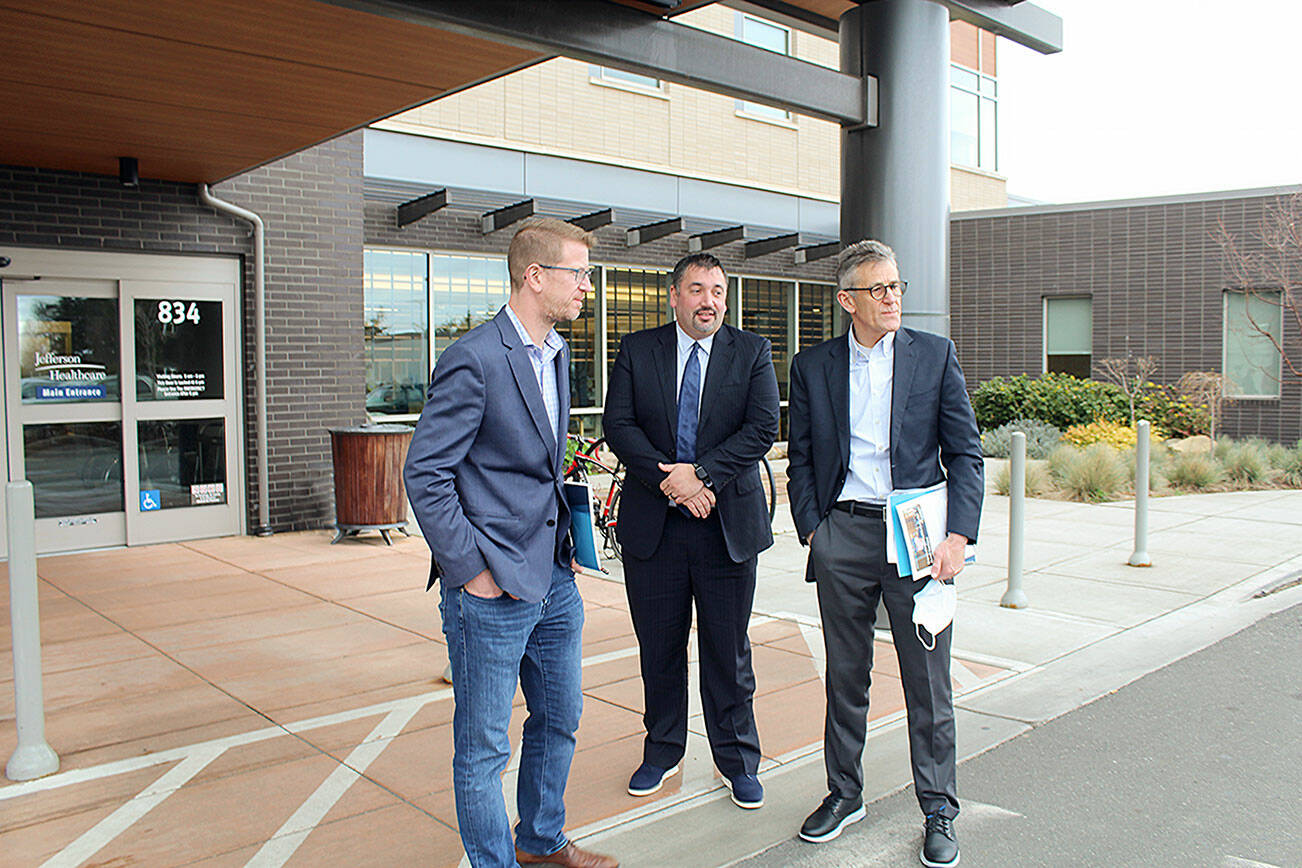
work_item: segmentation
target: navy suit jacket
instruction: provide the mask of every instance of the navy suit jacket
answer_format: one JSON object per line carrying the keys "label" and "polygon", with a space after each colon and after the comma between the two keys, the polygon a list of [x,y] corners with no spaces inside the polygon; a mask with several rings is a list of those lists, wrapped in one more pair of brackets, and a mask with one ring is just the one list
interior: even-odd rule
{"label": "navy suit jacket", "polygon": [[[769,340],[725,324],[716,332],[704,377],[698,426],[696,462],[708,472],[715,489],[717,511],[730,558],[739,564],[772,545],[773,538],[757,465],[777,436],[779,421],[779,396]],[[617,531],[622,548],[635,558],[649,558],[660,542],[668,504],[658,485],[666,475],[656,465],[676,462],[677,412],[677,334],[674,322],[624,336],[609,380],[602,429],[611,448],[628,469],[621,495]]]}
{"label": "navy suit jacket", "polygon": [[434,370],[425,405],[410,444],[404,474],[408,496],[433,558],[428,589],[438,577],[450,588],[460,587],[487,567],[498,586],[511,595],[535,603],[543,598],[551,585],[552,565],[570,566],[569,511],[564,498],[562,465],[570,405],[568,344],[554,357],[559,404],[558,426],[552,431],[527,349],[504,308],[490,321],[471,330],[441,353]]}
{"label": "navy suit jacket", "polygon": [[[952,341],[939,335],[901,327],[895,336],[890,429],[890,458],[892,487],[899,489],[927,487],[946,480],[948,484],[948,530],[976,541],[984,490],[984,465],[979,433]],[[803,542],[833,508],[845,481],[849,465],[849,347],[846,333],[798,353],[792,361],[789,398],[788,493],[796,531]]]}

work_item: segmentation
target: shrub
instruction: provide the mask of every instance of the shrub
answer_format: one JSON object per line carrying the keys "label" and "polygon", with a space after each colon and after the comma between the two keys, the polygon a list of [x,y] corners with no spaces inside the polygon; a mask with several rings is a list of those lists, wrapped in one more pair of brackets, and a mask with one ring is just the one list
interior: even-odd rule
{"label": "shrub", "polygon": [[[1157,488],[1164,474],[1162,468],[1167,450],[1162,446],[1155,446],[1150,451],[1148,486],[1150,491]],[[1132,484],[1137,486],[1137,459],[1135,450],[1131,449],[1122,454],[1126,470],[1126,478],[1130,480]]]}
{"label": "shrub", "polygon": [[1302,488],[1302,441],[1297,446],[1290,450],[1286,449],[1283,457],[1276,466],[1280,473],[1281,482],[1289,486]]}
{"label": "shrub", "polygon": [[1061,487],[1065,487],[1067,478],[1073,471],[1081,456],[1081,451],[1074,446],[1063,444],[1052,451],[1048,458],[1046,466],[1052,480]]}
{"label": "shrub", "polygon": [[1181,489],[1198,490],[1206,489],[1220,480],[1220,468],[1213,456],[1202,453],[1179,453],[1167,464],[1164,474],[1171,485]]}
{"label": "shrub", "polygon": [[1096,443],[1085,449],[1068,469],[1063,487],[1073,499],[1096,502],[1114,499],[1125,483],[1126,471],[1116,449],[1102,443]]}
{"label": "shrub", "polygon": [[1207,433],[1209,425],[1209,414],[1206,405],[1197,403],[1172,386],[1161,386],[1145,381],[1136,399],[1136,413],[1138,419],[1146,419],[1169,435],[1183,437]]}
{"label": "shrub", "polygon": [[1035,420],[1022,419],[1009,422],[982,434],[981,440],[984,454],[991,457],[1006,458],[1011,457],[1011,445],[1012,435],[1016,430],[1026,433],[1026,453],[1028,459],[1044,459],[1059,443],[1062,433],[1059,429],[1046,423]]}
{"label": "shrub", "polygon": [[[1049,491],[1053,486],[1048,472],[1045,465],[1042,461],[1028,461],[1025,469],[1024,492],[1027,497],[1036,497]],[[995,473],[994,484],[995,493],[1001,495],[1008,495],[1011,489],[1011,469],[1010,465],[1004,465]]]}
{"label": "shrub", "polygon": [[1048,373],[1036,378],[1020,375],[1012,377],[995,377],[981,383],[973,393],[972,401],[978,424],[982,430],[991,430],[1015,420],[1024,419],[1040,420],[1060,429],[1101,418],[1117,421],[1129,421],[1129,404],[1123,393],[1115,385],[1076,378],[1066,374]]}
{"label": "shrub", "polygon": [[1268,463],[1265,450],[1259,442],[1247,441],[1241,443],[1233,444],[1227,449],[1221,459],[1224,475],[1233,482],[1245,484],[1253,484],[1261,481],[1266,477]]}
{"label": "shrub", "polygon": [[[1063,435],[1063,441],[1079,447],[1085,447],[1097,443],[1104,443],[1116,449],[1134,448],[1137,440],[1137,430],[1125,424],[1104,420],[1096,420],[1086,424],[1070,426]],[[1150,436],[1153,443],[1160,443],[1162,439],[1160,431],[1156,426],[1150,426]]]}

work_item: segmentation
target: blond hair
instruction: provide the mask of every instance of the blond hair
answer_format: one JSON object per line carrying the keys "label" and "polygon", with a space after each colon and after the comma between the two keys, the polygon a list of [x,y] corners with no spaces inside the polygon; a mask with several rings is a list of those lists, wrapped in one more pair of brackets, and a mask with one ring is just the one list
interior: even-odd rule
{"label": "blond hair", "polygon": [[524,285],[524,273],[530,264],[555,265],[562,255],[562,249],[564,241],[576,241],[591,249],[594,243],[594,235],[580,227],[554,217],[530,217],[522,222],[511,242],[508,251],[508,268],[512,292]]}

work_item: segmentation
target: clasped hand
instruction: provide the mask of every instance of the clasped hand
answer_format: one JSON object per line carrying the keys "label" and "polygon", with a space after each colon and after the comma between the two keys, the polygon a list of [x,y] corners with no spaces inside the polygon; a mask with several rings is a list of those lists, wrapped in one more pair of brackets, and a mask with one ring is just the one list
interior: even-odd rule
{"label": "clasped hand", "polygon": [[695,518],[706,518],[712,510],[715,503],[715,494],[696,475],[694,466],[689,463],[658,464],[658,468],[667,474],[660,484],[661,491],[673,502],[686,508]]}

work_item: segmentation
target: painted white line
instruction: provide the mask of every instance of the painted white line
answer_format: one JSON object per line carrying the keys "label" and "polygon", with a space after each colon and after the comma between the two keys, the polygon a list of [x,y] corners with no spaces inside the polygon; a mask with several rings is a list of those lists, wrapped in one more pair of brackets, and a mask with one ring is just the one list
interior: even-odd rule
{"label": "painted white line", "polygon": [[279,868],[284,865],[335,804],[402,730],[425,704],[413,702],[404,707],[390,712],[300,806],[246,864],[255,868]]}
{"label": "painted white line", "polygon": [[175,767],[117,809],[45,862],[41,868],[73,868],[83,863],[191,779],[225,751],[223,747],[210,746],[203,750],[193,752]]}

